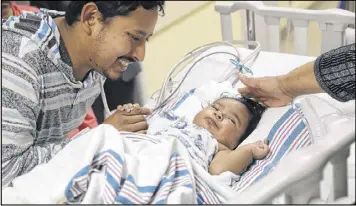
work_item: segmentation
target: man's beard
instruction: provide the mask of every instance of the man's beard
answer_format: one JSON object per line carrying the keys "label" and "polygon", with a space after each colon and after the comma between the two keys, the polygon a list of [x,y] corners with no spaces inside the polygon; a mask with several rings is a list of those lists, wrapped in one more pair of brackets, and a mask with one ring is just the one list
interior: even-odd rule
{"label": "man's beard", "polygon": [[120,73],[119,77],[115,78],[111,78],[108,71],[106,70],[101,70],[99,73],[104,76],[107,80],[112,81],[116,81],[121,80],[124,73],[125,72],[120,72]]}

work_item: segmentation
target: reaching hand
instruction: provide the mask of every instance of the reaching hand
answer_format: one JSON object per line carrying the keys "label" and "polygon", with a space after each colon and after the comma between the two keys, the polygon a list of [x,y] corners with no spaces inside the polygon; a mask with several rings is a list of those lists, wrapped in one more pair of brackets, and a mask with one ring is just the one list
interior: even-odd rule
{"label": "reaching hand", "polygon": [[150,109],[146,108],[142,108],[137,104],[131,105],[133,104],[126,104],[122,106],[121,105],[117,107],[116,111],[108,118],[102,123],[105,124],[109,124],[113,126],[119,131],[126,131],[131,132],[146,133],[148,128],[148,125],[143,115],[147,115],[151,114],[151,113]]}
{"label": "reaching hand", "polygon": [[293,98],[292,95],[288,94],[284,88],[281,82],[281,77],[271,77],[253,78],[247,77],[243,75],[239,75],[240,80],[246,87],[238,89],[239,93],[244,96],[247,96],[255,98],[266,106],[269,107],[275,107],[284,106],[291,102]]}
{"label": "reaching hand", "polygon": [[261,141],[261,140],[251,144],[252,150],[253,158],[259,160],[265,158],[270,151],[268,144],[268,142],[266,138],[264,141]]}

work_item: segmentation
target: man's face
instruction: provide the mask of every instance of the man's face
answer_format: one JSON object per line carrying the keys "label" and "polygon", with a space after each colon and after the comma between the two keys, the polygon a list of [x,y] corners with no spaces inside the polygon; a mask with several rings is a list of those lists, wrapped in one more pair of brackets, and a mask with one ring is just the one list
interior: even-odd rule
{"label": "man's face", "polygon": [[221,99],[199,112],[194,118],[193,123],[201,127],[206,129],[216,138],[218,142],[224,145],[228,148],[232,150],[237,146],[239,142],[239,138],[243,135],[249,123],[250,114],[249,113],[247,107],[238,101],[237,100],[225,98],[226,99]]}
{"label": "man's face", "polygon": [[[100,19],[101,13],[94,9],[98,7],[94,4],[93,10],[89,8],[87,12],[93,17],[88,18],[88,23],[84,25],[91,29],[86,32],[89,36],[88,48],[89,50],[88,64],[97,71],[110,79],[114,80],[118,79],[127,68],[128,64],[134,62],[144,60],[145,52],[145,45],[149,38],[153,33],[158,17],[158,10],[156,9],[147,10],[142,7],[138,7],[135,11],[133,11],[127,16],[116,16],[104,22]],[[82,17],[86,11],[84,6],[82,13]],[[93,12],[97,14],[92,15]]]}
{"label": "man's face", "polygon": [[11,3],[8,1],[2,1],[1,4],[2,17],[0,18],[5,19],[6,19],[13,15],[12,6],[11,8]]}

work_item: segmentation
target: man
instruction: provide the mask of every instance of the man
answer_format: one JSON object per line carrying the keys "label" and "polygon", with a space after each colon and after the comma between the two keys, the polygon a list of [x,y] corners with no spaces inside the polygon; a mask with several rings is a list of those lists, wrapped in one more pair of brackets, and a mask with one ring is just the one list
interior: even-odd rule
{"label": "man", "polygon": [[[145,43],[153,33],[157,20],[159,11],[163,13],[164,1],[72,1],[63,17],[61,12],[52,12],[44,10],[37,14],[31,13],[25,13],[20,17],[9,18],[2,26],[2,173],[2,185],[8,185],[14,178],[31,170],[37,165],[48,161],[67,143],[65,137],[82,122],[86,113],[100,93],[105,78],[118,79],[129,63],[143,61],[145,54]],[[103,123],[113,126],[120,131],[140,132],[144,133],[148,126],[143,115],[147,115],[151,112],[145,108],[139,108],[129,113],[117,110]]]}
{"label": "man", "polygon": [[[22,11],[28,11],[39,12],[39,9],[35,7],[26,5],[17,5],[15,2],[11,1],[3,1],[2,3],[1,1],[2,7],[2,19],[6,19],[5,20],[11,16],[18,16],[20,15]],[[71,138],[82,130],[88,127],[90,128],[94,128],[98,125],[93,109],[90,108],[87,113],[82,123],[78,128],[74,130],[69,133],[68,138]]]}

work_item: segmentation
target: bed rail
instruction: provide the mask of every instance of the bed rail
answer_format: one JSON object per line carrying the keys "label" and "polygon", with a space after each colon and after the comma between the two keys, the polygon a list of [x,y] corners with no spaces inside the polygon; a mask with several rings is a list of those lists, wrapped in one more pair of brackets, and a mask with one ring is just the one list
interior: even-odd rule
{"label": "bed rail", "polygon": [[[338,9],[314,10],[287,8],[264,5],[262,1],[240,1],[224,2],[216,1],[215,10],[220,13],[222,34],[223,40],[233,40],[231,13],[241,10],[246,10],[263,17],[267,26],[267,32],[268,40],[264,48],[272,52],[280,52],[280,18],[286,18],[290,20],[294,27],[294,53],[298,55],[303,55],[307,56],[308,46],[308,28],[310,21],[316,21],[319,25],[322,35],[321,53],[323,53],[332,49],[336,48],[345,44],[345,31],[349,25],[355,25],[355,13],[346,10]],[[262,45],[265,42],[261,42]]]}
{"label": "bed rail", "polygon": [[[355,121],[351,119],[341,123],[345,129],[341,130],[334,129],[327,134],[325,139],[305,148],[298,150],[292,152],[282,159],[272,172],[265,177],[237,195],[230,203],[239,204],[265,204],[272,203],[276,197],[284,196],[284,202],[279,203],[286,204],[331,203],[352,203],[353,199],[347,199],[348,194],[347,179],[347,165],[346,158],[349,154],[349,147],[355,140]],[[321,197],[320,182],[324,177],[323,170],[328,163],[332,164],[332,174],[335,184],[329,187],[329,199],[324,201]]]}
{"label": "bed rail", "polygon": [[[268,175],[236,196],[230,203],[251,204],[276,203],[276,199],[280,203],[289,204],[298,203],[302,204],[311,203],[351,203],[355,201],[355,196],[348,194],[349,182],[355,182],[354,176],[348,180],[349,172],[355,170],[355,160],[353,156],[348,159],[352,161],[348,169],[347,158],[350,153],[350,144],[354,153],[355,137],[355,120],[346,123],[350,125],[344,131],[334,131],[328,134],[325,140],[318,142],[311,146],[291,153],[285,157],[273,171]],[[287,18],[294,25],[294,54],[308,56],[308,26],[311,21],[318,22],[322,37],[321,46],[321,52],[323,53],[343,45],[355,43],[355,30],[347,27],[350,25],[355,25],[355,13],[348,11],[339,9],[317,10],[286,8],[271,6],[267,6],[261,1],[218,1],[215,5],[215,10],[220,13],[222,40],[233,40],[232,22],[231,13],[239,11],[248,11],[248,18],[244,20],[252,21],[251,13],[255,14],[264,19],[267,27],[266,31],[267,41],[260,41],[262,48],[267,51],[274,52],[280,52],[280,18]],[[251,33],[251,27],[244,30]]]}

